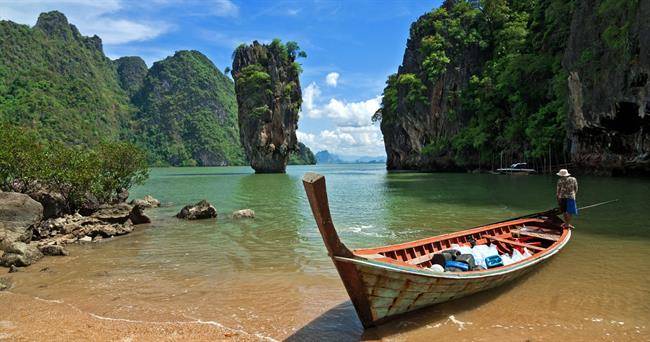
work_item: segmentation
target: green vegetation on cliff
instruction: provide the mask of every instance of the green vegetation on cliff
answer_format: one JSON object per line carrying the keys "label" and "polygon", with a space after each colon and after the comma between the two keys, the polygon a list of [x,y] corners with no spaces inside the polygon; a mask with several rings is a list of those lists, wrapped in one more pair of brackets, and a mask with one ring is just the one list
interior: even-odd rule
{"label": "green vegetation on cliff", "polygon": [[51,141],[64,141],[71,144],[85,144],[105,138],[114,139],[128,137],[129,118],[133,110],[124,91],[119,85],[114,67],[109,59],[103,55],[101,41],[97,36],[89,37],[81,36],[75,26],[69,24],[62,13],[54,11],[41,14],[33,28],[8,21],[0,21],[0,119],[33,128],[38,132],[39,138]]}
{"label": "green vegetation on cliff", "polygon": [[150,163],[157,165],[241,165],[245,163],[237,125],[237,109],[233,82],[216,68],[209,59],[197,51],[180,51],[173,56],[157,63],[149,70],[140,57],[124,57],[112,61],[103,54],[101,40],[98,36],[85,37],[58,11],[41,14],[36,25],[32,27],[0,20],[0,122],[9,122],[32,129],[37,139],[43,142],[61,142],[67,145],[79,145],[92,147],[103,141],[128,140],[146,149]]}
{"label": "green vegetation on cliff", "polygon": [[302,143],[298,141],[298,150],[291,153],[289,157],[288,165],[315,165],[317,162],[316,158],[313,152],[306,146]]}
{"label": "green vegetation on cliff", "polygon": [[411,27],[409,43],[403,64],[398,74],[390,76],[385,87],[382,108],[374,118],[385,122],[382,127],[388,129],[391,122],[403,120],[403,116],[420,115],[421,120],[435,113],[434,124],[424,136],[422,146],[414,149],[420,153],[420,167],[427,168],[424,164],[437,162],[431,160],[450,157],[454,164],[471,166],[495,160],[502,152],[519,154],[521,158],[546,156],[549,150],[562,151],[566,137],[566,122],[568,107],[566,80],[568,74],[562,70],[561,61],[568,36],[573,2],[560,0],[513,1],[507,0],[486,0],[482,1],[446,1],[440,8],[422,16]]}
{"label": "green vegetation on cliff", "polygon": [[179,51],[174,55],[154,64],[145,78],[141,89],[134,97],[134,102],[140,109],[135,118],[136,126],[135,131],[139,141],[152,156],[152,162],[159,165],[207,166],[212,165],[241,165],[245,163],[244,154],[240,143],[237,122],[237,108],[233,82],[219,71],[209,59],[198,51]]}
{"label": "green vegetation on cliff", "polygon": [[[412,26],[403,62],[398,73],[390,76],[387,81],[381,108],[373,119],[381,120],[390,168],[415,168],[435,170],[465,167],[471,168],[498,160],[501,153],[516,158],[541,161],[569,153],[569,147],[571,100],[581,107],[583,101],[597,104],[606,113],[620,97],[621,90],[645,85],[633,81],[631,87],[619,79],[643,74],[643,48],[638,46],[643,16],[637,14],[641,7],[639,0],[578,1],[550,0],[517,1],[511,0],[446,0],[441,7],[420,17]],[[581,75],[573,77],[576,89],[598,89],[605,79],[617,82],[608,99],[588,98],[593,95],[587,90],[582,100],[570,99],[568,82],[569,72],[577,69]]]}
{"label": "green vegetation on cliff", "polygon": [[148,69],[143,59],[136,56],[128,56],[126,57],[121,57],[114,61],[115,66],[116,66],[120,84],[125,91],[131,96],[135,95],[143,85],[144,79],[148,73]]}

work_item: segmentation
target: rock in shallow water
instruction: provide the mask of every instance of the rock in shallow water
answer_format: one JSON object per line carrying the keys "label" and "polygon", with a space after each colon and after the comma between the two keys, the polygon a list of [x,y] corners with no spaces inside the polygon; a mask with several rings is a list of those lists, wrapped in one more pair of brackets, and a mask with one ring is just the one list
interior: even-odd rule
{"label": "rock in shallow water", "polygon": [[190,220],[200,219],[217,218],[217,212],[215,207],[205,200],[203,200],[193,205],[188,205],[183,208],[176,216],[178,218]]}
{"label": "rock in shallow water", "polygon": [[150,195],[146,195],[141,199],[135,199],[130,202],[130,204],[135,206],[138,205],[142,207],[143,208],[147,208],[160,207],[160,201]]}
{"label": "rock in shallow water", "polygon": [[234,211],[232,215],[234,219],[253,218],[255,217],[255,212],[251,209],[244,209],[240,210]]}
{"label": "rock in shallow water", "polygon": [[44,245],[39,247],[40,251],[45,255],[52,256],[67,256],[68,252],[63,246],[59,245]]}
{"label": "rock in shallow water", "polygon": [[92,238],[89,236],[84,236],[80,238],[79,237],[78,241],[83,242],[92,242]]}
{"label": "rock in shallow water", "polygon": [[0,291],[6,290],[10,288],[12,284],[10,280],[6,278],[0,278]]}
{"label": "rock in shallow water", "polygon": [[7,267],[13,266],[28,266],[37,261],[43,257],[43,255],[36,245],[37,244],[26,244],[22,242],[15,242],[6,248],[5,252],[0,259],[0,265]]}
{"label": "rock in shallow water", "polygon": [[149,217],[144,214],[144,209],[146,208],[138,204],[135,204],[129,214],[129,218],[133,224],[137,225],[140,224],[151,223],[151,221]]}

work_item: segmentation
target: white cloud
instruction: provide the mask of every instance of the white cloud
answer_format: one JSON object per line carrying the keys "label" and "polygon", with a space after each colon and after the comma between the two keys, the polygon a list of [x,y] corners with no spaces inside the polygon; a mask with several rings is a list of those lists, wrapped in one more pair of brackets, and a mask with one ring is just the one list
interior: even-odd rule
{"label": "white cloud", "polygon": [[338,80],[340,76],[340,74],[336,72],[331,72],[326,75],[326,84],[333,87],[336,87],[338,83]]}
{"label": "white cloud", "polygon": [[77,26],[83,35],[98,35],[105,44],[121,44],[131,42],[149,40],[169,31],[172,26],[164,22],[154,21],[136,21],[131,19],[114,17],[115,13],[124,8],[121,0],[103,0],[99,1],[83,0],[66,0],[58,2],[29,0],[20,1],[0,0],[0,18],[24,24],[34,25],[40,13],[54,10],[58,10],[65,14],[71,24]]}
{"label": "white cloud", "polygon": [[320,118],[322,115],[322,111],[315,107],[315,101],[321,94],[320,88],[312,81],[304,90],[302,96],[302,112],[301,114],[311,118]]}
{"label": "white cloud", "polygon": [[333,98],[322,109],[326,117],[331,118],[338,126],[349,126],[358,127],[371,125],[372,123],[371,119],[375,112],[379,109],[381,102],[381,95],[364,101],[347,103]]}
{"label": "white cloud", "polygon": [[346,102],[332,97],[325,105],[317,105],[321,94],[320,88],[313,82],[307,86],[303,92],[303,99],[302,114],[310,118],[319,118],[324,117],[332,119],[337,126],[367,126],[372,124],[371,119],[375,112],[379,109],[381,102],[381,95],[367,100],[358,102]]}
{"label": "white cloud", "polygon": [[351,155],[358,156],[362,155],[373,156],[385,155],[383,137],[378,125],[374,125],[370,119],[379,107],[381,102],[381,95],[364,101],[352,102],[331,98],[325,104],[321,99],[321,91],[317,84],[312,82],[303,91],[302,115],[315,119],[330,119],[334,124],[336,128],[323,130],[317,133],[310,133],[297,131],[298,140],[302,142],[315,152],[325,150],[341,155]]}
{"label": "white cloud", "polygon": [[377,156],[384,155],[385,151],[383,141],[383,137],[379,128],[376,124],[362,127],[338,127],[332,130],[324,130],[316,134],[297,131],[298,140],[308,146],[315,153],[322,150],[327,150],[333,153],[345,156]]}
{"label": "white cloud", "polygon": [[213,0],[210,12],[213,15],[225,17],[237,17],[239,14],[239,7],[229,0]]}
{"label": "white cloud", "polygon": [[287,15],[291,16],[295,16],[299,14],[301,11],[301,9],[288,9],[287,11]]}

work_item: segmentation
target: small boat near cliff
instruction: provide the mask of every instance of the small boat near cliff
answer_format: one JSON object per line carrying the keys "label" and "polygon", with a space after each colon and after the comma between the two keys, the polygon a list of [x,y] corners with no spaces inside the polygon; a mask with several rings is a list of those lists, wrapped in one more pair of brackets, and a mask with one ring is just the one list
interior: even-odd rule
{"label": "small boat near cliff", "polygon": [[500,168],[496,170],[496,173],[500,174],[519,175],[525,175],[532,174],[538,172],[534,169],[530,168],[528,168],[527,163],[515,163],[510,166],[511,167],[505,168]]}
{"label": "small boat near cliff", "polygon": [[[307,173],[302,179],[312,211],[325,245],[364,327],[371,327],[408,312],[493,288],[522,276],[537,268],[560,251],[570,241],[571,231],[562,227],[562,222],[553,211],[545,212],[414,241],[381,247],[350,250],[340,241],[330,215],[325,178],[315,173]],[[501,251],[524,249],[532,255],[506,266],[460,272],[437,272],[430,269],[436,255],[455,246],[488,245],[496,246]]]}

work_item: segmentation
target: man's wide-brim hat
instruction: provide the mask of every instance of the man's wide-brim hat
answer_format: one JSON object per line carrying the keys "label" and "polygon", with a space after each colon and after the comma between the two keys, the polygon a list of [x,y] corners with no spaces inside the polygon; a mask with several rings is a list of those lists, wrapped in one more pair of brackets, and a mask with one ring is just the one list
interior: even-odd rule
{"label": "man's wide-brim hat", "polygon": [[563,177],[570,176],[570,174],[567,169],[562,169],[556,174],[559,176]]}

